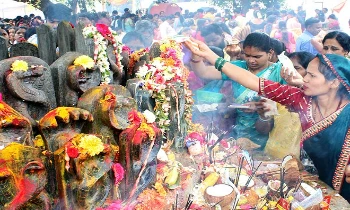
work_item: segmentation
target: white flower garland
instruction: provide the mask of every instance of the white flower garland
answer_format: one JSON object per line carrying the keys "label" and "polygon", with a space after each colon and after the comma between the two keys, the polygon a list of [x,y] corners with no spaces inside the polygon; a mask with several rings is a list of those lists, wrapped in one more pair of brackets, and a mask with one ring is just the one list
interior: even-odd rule
{"label": "white flower garland", "polygon": [[[95,26],[89,25],[90,26],[86,26],[83,30],[83,34],[85,38],[91,38],[93,39],[95,44],[94,49],[94,59],[95,63],[100,70],[101,74],[101,82],[105,84],[109,84],[111,80],[110,73],[108,58],[107,53],[108,40],[104,37],[102,35],[97,29]],[[117,33],[110,28],[109,29],[112,34],[115,43],[112,43],[114,48],[114,52],[116,56],[116,63],[120,71],[121,70],[122,72],[123,67],[121,64],[122,56],[118,56],[121,54],[122,50],[122,45],[118,40]]]}

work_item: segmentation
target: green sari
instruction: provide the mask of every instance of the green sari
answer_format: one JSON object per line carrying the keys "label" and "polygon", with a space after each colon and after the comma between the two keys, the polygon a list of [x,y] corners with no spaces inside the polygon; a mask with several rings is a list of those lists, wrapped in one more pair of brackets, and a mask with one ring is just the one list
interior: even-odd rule
{"label": "green sari", "polygon": [[[268,139],[269,135],[262,134],[258,132],[255,128],[255,123],[258,118],[257,112],[247,113],[240,109],[237,109],[236,127],[232,134],[236,138],[240,138],[242,137],[247,138],[260,145],[262,150],[264,148]],[[230,80],[232,81],[233,95],[236,103],[242,104],[253,101],[258,101],[259,98],[258,93],[247,88],[234,81],[233,81],[226,75],[222,72],[222,80]],[[280,72],[282,65],[281,63],[274,63],[268,67],[257,74],[258,77],[263,78],[283,84],[286,84],[285,80],[280,76]],[[248,67],[246,61],[234,61],[230,63],[245,69],[248,70]]]}

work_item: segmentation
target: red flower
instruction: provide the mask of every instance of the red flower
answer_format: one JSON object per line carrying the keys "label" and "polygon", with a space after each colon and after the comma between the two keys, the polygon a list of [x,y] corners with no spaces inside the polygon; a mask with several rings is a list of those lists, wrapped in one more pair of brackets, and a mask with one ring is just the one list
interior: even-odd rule
{"label": "red flower", "polygon": [[68,144],[67,142],[66,148],[66,152],[70,158],[77,158],[79,155],[79,151],[70,141]]}
{"label": "red flower", "polygon": [[106,37],[111,35],[112,34],[107,25],[103,24],[96,24],[96,27],[98,31],[102,34],[102,36]]}
{"label": "red flower", "polygon": [[164,84],[166,81],[164,77],[160,74],[157,74],[155,78],[155,83],[160,84]]}
{"label": "red flower", "polygon": [[188,139],[196,140],[199,141],[202,145],[205,141],[204,137],[199,133],[197,132],[193,132],[189,134],[186,138],[187,139]]}
{"label": "red flower", "polygon": [[226,149],[230,148],[229,147],[228,142],[226,140],[222,140],[220,143],[222,147],[224,147]]}
{"label": "red flower", "polygon": [[140,130],[136,131],[136,132],[133,138],[133,144],[138,145],[142,143],[143,139],[147,138],[147,136],[143,131],[139,131]]}
{"label": "red flower", "polygon": [[135,110],[133,110],[129,112],[128,115],[128,121],[133,124],[140,124],[142,120],[140,116],[139,117],[139,113]]}
{"label": "red flower", "polygon": [[127,52],[129,56],[131,54],[131,50],[128,46],[124,45],[122,48],[122,52]]}
{"label": "red flower", "polygon": [[113,163],[112,169],[114,173],[115,181],[116,186],[118,184],[123,180],[124,176],[124,169],[120,163],[115,163],[114,165]]}

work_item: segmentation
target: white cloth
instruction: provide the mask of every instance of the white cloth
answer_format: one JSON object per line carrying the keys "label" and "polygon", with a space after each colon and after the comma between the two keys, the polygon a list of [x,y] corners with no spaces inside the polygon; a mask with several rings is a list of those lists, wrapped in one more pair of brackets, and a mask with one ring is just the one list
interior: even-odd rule
{"label": "white cloth", "polygon": [[161,39],[164,39],[175,36],[176,35],[176,31],[175,30],[168,22],[169,21],[164,21],[164,22],[160,24],[159,28],[161,37]]}

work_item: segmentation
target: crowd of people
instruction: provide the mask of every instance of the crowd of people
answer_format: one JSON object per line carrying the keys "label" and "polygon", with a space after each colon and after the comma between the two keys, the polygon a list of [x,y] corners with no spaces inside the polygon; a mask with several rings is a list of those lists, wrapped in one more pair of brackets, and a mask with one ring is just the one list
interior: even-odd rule
{"label": "crowd of people", "polygon": [[[119,15],[118,11],[96,13],[82,13],[69,17],[71,11],[64,9],[44,12],[47,23],[55,29],[60,21],[68,20],[74,25],[80,22],[86,25],[100,23],[108,25],[119,34],[120,41],[134,51],[150,47],[153,42],[179,35],[193,38],[191,42],[186,42],[184,63],[190,70],[189,85],[193,91],[200,89],[224,93],[227,103],[237,103],[247,105],[248,109],[235,109],[235,122],[227,122],[236,125],[231,135],[235,138],[246,137],[265,149],[286,154],[292,151],[297,155],[301,155],[303,163],[312,171],[319,174],[320,179],[340,192],[345,199],[350,200],[350,167],[348,166],[350,154],[350,107],[349,103],[350,99],[350,62],[348,58],[350,50],[349,28],[341,30],[335,14],[329,14],[328,9],[316,10],[313,17],[306,19],[306,12],[299,6],[297,11],[281,9],[277,6],[262,10],[258,4],[253,4],[250,10],[245,15],[238,9],[232,11],[226,9],[223,15],[212,9],[205,11],[198,9],[196,13],[191,13],[184,7],[184,12],[167,15],[163,12],[153,15],[138,11],[134,14],[127,8]],[[1,35],[8,40],[9,47],[14,44],[25,41],[31,42],[31,38],[35,33],[35,28],[44,22],[40,17],[31,15],[10,20],[2,19]],[[292,62],[296,72],[283,66],[278,57],[284,51]],[[275,106],[278,110],[279,116],[268,115]],[[199,46],[194,48],[193,42]],[[271,103],[272,100],[280,104]],[[278,149],[273,147],[279,145]]]}

